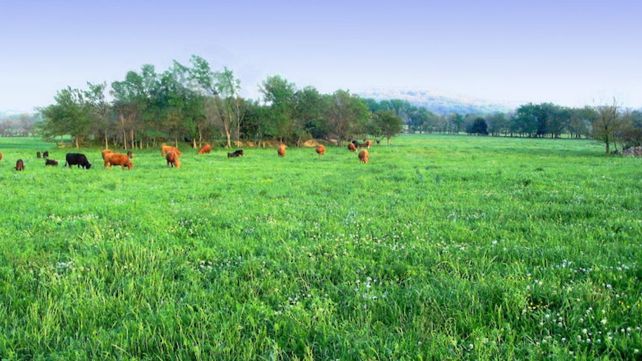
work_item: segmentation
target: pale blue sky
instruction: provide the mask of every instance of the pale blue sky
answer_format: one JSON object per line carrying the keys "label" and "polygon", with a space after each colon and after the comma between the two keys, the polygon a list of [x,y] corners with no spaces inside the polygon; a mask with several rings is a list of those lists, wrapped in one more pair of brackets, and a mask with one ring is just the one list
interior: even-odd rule
{"label": "pale blue sky", "polygon": [[186,62],[191,54],[200,54],[217,67],[228,65],[241,79],[245,94],[256,97],[258,83],[270,74],[281,74],[301,86],[312,85],[325,92],[341,88],[357,91],[372,89],[423,89],[447,94],[458,94],[499,102],[551,101],[566,105],[597,104],[615,98],[624,105],[642,108],[642,1],[498,1],[256,1],[24,1],[0,0],[0,110],[27,110],[50,103],[56,91],[66,86],[81,87],[87,82],[113,81],[123,78],[127,71],[151,63],[163,69],[174,59]]}

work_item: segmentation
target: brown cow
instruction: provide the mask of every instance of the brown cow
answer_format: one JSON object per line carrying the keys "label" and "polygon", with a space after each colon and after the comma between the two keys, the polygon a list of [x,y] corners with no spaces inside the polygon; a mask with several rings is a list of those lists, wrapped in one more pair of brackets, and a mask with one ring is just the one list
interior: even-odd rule
{"label": "brown cow", "polygon": [[321,156],[325,154],[325,150],[326,150],[324,146],[322,145],[318,145],[315,150],[318,155]]}
{"label": "brown cow", "polygon": [[210,144],[205,144],[199,149],[198,154],[209,154],[211,152],[212,148]]}
{"label": "brown cow", "polygon": [[3,155],[1,151],[0,154],[0,162],[3,158]]}
{"label": "brown cow", "polygon": [[17,160],[15,169],[17,170],[15,171],[23,171],[25,167],[22,159],[18,159],[20,160]]}
{"label": "brown cow", "polygon": [[114,153],[109,153],[105,154],[104,163],[104,167],[110,167],[113,165],[122,166],[123,168],[132,169],[133,165],[131,161],[128,156],[124,154]]}
{"label": "brown cow", "polygon": [[358,157],[359,159],[362,163],[367,164],[368,162],[369,154],[367,150],[363,150],[359,152]]}
{"label": "brown cow", "polygon": [[172,146],[168,146],[164,144],[162,144],[161,147],[161,155],[164,156],[169,152],[171,151],[174,152],[179,156],[182,154],[177,147]]}
{"label": "brown cow", "polygon": [[369,149],[371,147],[372,143],[372,141],[370,140],[365,140],[363,144],[363,145]]}
{"label": "brown cow", "polygon": [[354,143],[349,143],[348,146],[348,150],[352,152],[356,151],[357,148]]}
{"label": "brown cow", "polygon": [[173,152],[175,151],[171,151],[166,154],[166,158],[167,164],[169,167],[173,167],[180,168],[180,164],[179,153]]}
{"label": "brown cow", "polygon": [[286,153],[286,145],[284,144],[280,144],[277,151],[279,157],[284,157]]}
{"label": "brown cow", "polygon": [[114,153],[110,150],[108,149],[106,149],[102,151],[101,152],[102,159],[105,161],[105,167],[106,165],[106,160],[108,155]]}

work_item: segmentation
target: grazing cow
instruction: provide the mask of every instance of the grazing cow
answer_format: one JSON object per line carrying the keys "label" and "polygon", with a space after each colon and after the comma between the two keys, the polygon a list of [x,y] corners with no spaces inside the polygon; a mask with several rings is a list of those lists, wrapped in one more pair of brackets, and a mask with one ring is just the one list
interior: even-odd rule
{"label": "grazing cow", "polygon": [[367,150],[363,150],[359,152],[358,157],[359,159],[362,163],[367,164],[368,162],[369,154]]}
{"label": "grazing cow", "polygon": [[227,153],[227,157],[229,158],[233,158],[240,157],[244,156],[244,152],[242,149],[238,149],[233,152]]}
{"label": "grazing cow", "polygon": [[126,168],[131,170],[134,166],[128,156],[124,154],[114,153],[109,153],[105,155],[104,163],[104,167],[110,167],[113,165],[122,166],[124,170]]}
{"label": "grazing cow", "polygon": [[49,153],[48,151],[44,151],[42,155],[44,157],[42,158],[47,158],[49,157]]}
{"label": "grazing cow", "polygon": [[355,152],[357,148],[355,144],[353,143],[349,143],[348,146],[348,150],[351,152]]}
{"label": "grazing cow", "polygon": [[17,170],[15,171],[23,171],[25,167],[22,159],[18,159],[20,160],[17,160],[15,169]]}
{"label": "grazing cow", "polygon": [[182,155],[182,154],[177,147],[165,145],[166,144],[162,144],[161,147],[161,155],[164,156],[169,152],[171,151],[175,152],[178,156]]}
{"label": "grazing cow", "polygon": [[41,152],[38,151],[36,154],[36,155],[38,159],[42,158],[42,156]]}
{"label": "grazing cow", "polygon": [[45,164],[45,166],[58,166],[58,162],[55,160],[50,159],[46,159]]}
{"label": "grazing cow", "polygon": [[209,154],[211,152],[212,148],[210,144],[205,144],[199,149],[198,154]]}
{"label": "grazing cow", "polygon": [[67,153],[66,156],[66,161],[65,166],[69,166],[71,169],[73,165],[77,165],[79,168],[81,167],[85,169],[89,169],[91,168],[91,164],[89,162],[87,158],[84,154],[76,153]]}
{"label": "grazing cow", "polygon": [[279,157],[284,157],[286,154],[286,145],[284,144],[280,144],[277,151]]}
{"label": "grazing cow", "polygon": [[127,156],[130,160],[133,159],[133,155],[132,151],[127,151]]}
{"label": "grazing cow", "polygon": [[316,153],[320,156],[324,155],[326,150],[324,146],[322,145],[318,145],[315,149]]}
{"label": "grazing cow", "polygon": [[180,163],[179,154],[173,151],[171,151],[167,153],[165,157],[167,162],[167,165],[170,167],[180,168]]}

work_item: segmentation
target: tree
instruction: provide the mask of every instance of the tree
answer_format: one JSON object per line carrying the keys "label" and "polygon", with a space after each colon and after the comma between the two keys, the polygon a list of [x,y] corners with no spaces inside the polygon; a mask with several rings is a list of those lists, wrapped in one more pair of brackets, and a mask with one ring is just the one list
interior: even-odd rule
{"label": "tree", "polygon": [[596,107],[597,116],[592,125],[592,130],[593,138],[600,140],[605,143],[605,150],[606,154],[610,154],[610,146],[615,140],[616,132],[620,130],[621,126],[621,118],[618,112],[618,106],[614,101],[614,104],[601,106]]}
{"label": "tree", "polygon": [[85,138],[89,135],[92,128],[92,123],[91,110],[85,98],[83,91],[69,87],[58,92],[54,98],[55,103],[43,109],[42,114],[44,118],[44,123],[42,127],[45,137],[48,138],[57,136],[70,135],[74,138],[74,143],[77,149]]}
{"label": "tree", "polygon": [[273,127],[276,132],[276,136],[281,141],[285,141],[295,133],[294,113],[295,103],[295,96],[296,88],[294,84],[289,82],[283,77],[277,75],[268,77],[262,84],[260,88],[266,103],[269,104],[270,112],[269,120],[273,123]]}
{"label": "tree", "polygon": [[493,135],[496,136],[500,135],[500,133],[504,133],[508,132],[510,124],[508,119],[505,113],[497,112],[488,117],[487,121],[488,125],[488,132]]}
{"label": "tree", "polygon": [[485,119],[479,117],[478,116],[468,128],[467,131],[469,134],[488,135],[488,128]]}
{"label": "tree", "polygon": [[360,129],[364,129],[370,113],[365,103],[360,98],[355,96],[344,90],[337,90],[329,99],[329,104],[326,111],[329,126],[331,130],[331,134],[337,138],[338,144],[340,147],[343,141],[348,140],[356,134]]}
{"label": "tree", "polygon": [[241,121],[243,117],[241,104],[241,100],[239,95],[240,87],[240,80],[236,78],[231,70],[225,67],[222,72],[214,72],[207,61],[201,57],[197,56],[193,56],[190,60],[189,77],[193,88],[197,90],[202,96],[213,98],[221,98],[207,101],[208,107],[221,107],[206,111],[204,121],[213,124],[219,124],[221,132],[226,136],[226,145],[229,149],[231,145],[232,132],[235,131],[237,143],[240,139]]}
{"label": "tree", "polygon": [[297,144],[300,142],[301,138],[310,136],[314,138],[327,138],[330,131],[326,120],[324,117],[325,106],[327,105],[323,95],[318,92],[314,87],[306,87],[294,93],[294,106],[293,115],[295,122],[295,135],[297,139]]}
{"label": "tree", "polygon": [[108,102],[106,101],[105,96],[106,83],[94,84],[88,83],[88,88],[84,93],[89,109],[89,114],[91,118],[93,132],[98,135],[102,134],[105,149],[109,149],[109,136],[110,130],[113,126],[111,120],[111,108]]}
{"label": "tree", "polygon": [[387,143],[390,144],[390,139],[394,136],[400,133],[403,129],[403,120],[396,114],[392,111],[388,110],[389,111],[379,111],[375,113],[373,117],[374,123],[380,131],[383,136],[387,139]]}

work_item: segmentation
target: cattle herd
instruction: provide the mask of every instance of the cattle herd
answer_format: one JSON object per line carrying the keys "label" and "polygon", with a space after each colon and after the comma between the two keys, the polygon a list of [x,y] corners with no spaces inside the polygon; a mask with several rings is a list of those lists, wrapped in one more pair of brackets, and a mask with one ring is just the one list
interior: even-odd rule
{"label": "cattle herd", "polygon": [[[114,152],[108,149],[104,149],[101,154],[104,164],[104,168],[110,168],[113,166],[120,166],[124,169],[132,169],[133,165],[132,161],[133,157],[133,153],[129,151],[125,154]],[[181,163],[180,158],[182,154],[177,147],[162,144],[161,147],[161,154],[165,159],[168,167],[180,168]],[[67,153],[65,157],[65,166],[71,168],[76,165],[79,168],[90,169],[92,165],[84,153]],[[361,150],[358,154],[358,160],[363,163],[368,163],[369,154],[368,150],[373,143],[369,140],[365,140],[361,142],[354,140],[348,144],[348,150],[353,153],[359,148],[368,148]],[[45,159],[45,166],[58,166],[58,161],[49,158],[49,151],[42,152],[38,151],[36,157]],[[243,157],[244,153],[243,149],[238,149],[234,151],[227,153],[227,158]],[[199,149],[198,154],[209,154],[212,150],[211,144],[206,144]],[[278,157],[285,157],[287,148],[285,144],[280,144],[277,150]],[[17,159],[15,167],[15,171],[23,171],[26,165],[22,159]],[[326,147],[322,145],[315,146],[315,151],[321,158],[326,152]],[[0,151],[0,162],[3,158],[3,155]]]}

